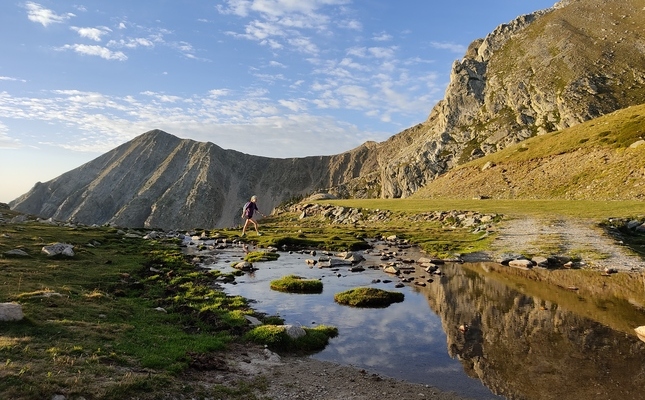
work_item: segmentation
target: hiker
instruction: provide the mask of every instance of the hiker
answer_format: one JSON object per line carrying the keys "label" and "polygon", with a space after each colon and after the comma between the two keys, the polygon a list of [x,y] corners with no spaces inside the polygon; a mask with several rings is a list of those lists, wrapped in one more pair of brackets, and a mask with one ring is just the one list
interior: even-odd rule
{"label": "hiker", "polygon": [[243,210],[242,217],[246,219],[242,232],[242,236],[245,236],[245,232],[250,221],[254,225],[257,235],[262,236],[258,229],[258,225],[257,221],[253,217],[255,210],[264,217],[267,215],[262,214],[259,210],[256,203],[257,201],[257,196],[253,195],[250,200],[244,205]]}

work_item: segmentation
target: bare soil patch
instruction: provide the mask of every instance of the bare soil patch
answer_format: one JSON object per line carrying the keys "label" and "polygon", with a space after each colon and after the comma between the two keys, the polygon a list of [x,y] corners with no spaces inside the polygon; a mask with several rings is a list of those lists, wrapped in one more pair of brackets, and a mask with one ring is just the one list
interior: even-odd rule
{"label": "bare soil patch", "polygon": [[[254,389],[254,395],[259,399],[285,400],[290,399],[327,400],[338,400],[409,399],[457,400],[464,398],[452,393],[443,392],[433,387],[394,379],[378,375],[365,370],[314,359],[308,357],[286,356],[282,357],[259,346],[248,347],[232,346],[212,370],[194,372],[185,377],[193,384],[200,385],[206,389],[215,385],[235,386],[242,382],[249,382]],[[222,359],[226,366],[221,365]]]}
{"label": "bare soil patch", "polygon": [[578,257],[586,264],[585,268],[591,268],[601,270],[612,268],[622,272],[636,271],[635,272],[645,271],[645,262],[638,256],[608,234],[592,220],[567,219],[563,218],[550,219],[523,218],[506,221],[499,226],[498,236],[491,246],[490,252],[493,258],[504,253],[513,253],[548,256],[554,254],[572,257]]}

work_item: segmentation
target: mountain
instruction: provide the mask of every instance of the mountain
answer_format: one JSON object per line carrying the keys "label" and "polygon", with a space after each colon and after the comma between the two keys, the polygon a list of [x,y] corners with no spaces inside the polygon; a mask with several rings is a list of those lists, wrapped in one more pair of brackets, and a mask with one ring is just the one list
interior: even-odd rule
{"label": "mountain", "polygon": [[[531,137],[563,129],[626,107],[645,103],[645,40],[643,2],[638,0],[573,0],[557,3],[553,8],[522,16],[508,24],[501,25],[485,38],[473,42],[462,60],[453,63],[450,83],[443,99],[432,110],[426,121],[391,138],[375,150],[387,156],[376,157],[380,166],[380,175],[373,184],[381,187],[381,197],[408,197],[432,180],[455,166],[497,151]],[[347,182],[345,192],[351,196],[360,183]]]}
{"label": "mountain", "polygon": [[558,3],[552,8],[521,16],[509,23],[501,25],[484,38],[473,41],[462,59],[454,62],[445,96],[431,111],[427,120],[380,143],[370,142],[348,152],[333,156],[280,159],[263,158],[222,149],[213,144],[179,139],[160,131],[148,132],[86,164],[46,183],[39,183],[29,192],[9,204],[18,211],[62,220],[73,219],[86,223],[115,223],[120,225],[168,228],[230,226],[238,221],[241,204],[253,194],[258,194],[260,209],[265,213],[282,201],[323,189],[341,197],[408,197],[455,167],[494,153],[531,138],[562,130],[627,107],[645,103],[645,16],[642,0],[566,0]]}
{"label": "mountain", "polygon": [[626,108],[563,130],[534,137],[486,156],[455,167],[416,192],[412,198],[427,198],[558,199],[593,200],[645,200],[645,169],[642,164],[645,156],[645,104]]}
{"label": "mountain", "polygon": [[10,203],[12,209],[23,212],[64,221],[71,220],[87,224],[113,223],[121,226],[177,229],[225,227],[239,223],[242,205],[255,193],[260,197],[258,203],[261,211],[268,214],[274,206],[286,199],[331,186],[360,175],[363,169],[374,168],[363,158],[369,151],[370,143],[340,155],[285,159],[258,157],[220,148],[214,144],[181,139],[159,130],[152,130],[81,166],[45,183],[38,183],[29,192]]}

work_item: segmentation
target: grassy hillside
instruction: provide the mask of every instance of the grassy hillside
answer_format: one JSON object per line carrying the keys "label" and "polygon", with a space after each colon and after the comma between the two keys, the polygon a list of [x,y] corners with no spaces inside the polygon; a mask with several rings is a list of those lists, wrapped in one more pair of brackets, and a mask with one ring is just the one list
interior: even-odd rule
{"label": "grassy hillside", "polygon": [[463,199],[486,197],[494,199],[559,199],[592,200],[645,200],[645,168],[642,161],[645,154],[645,104],[627,108],[564,130],[534,137],[490,155],[464,164],[443,175],[416,193],[412,198]]}

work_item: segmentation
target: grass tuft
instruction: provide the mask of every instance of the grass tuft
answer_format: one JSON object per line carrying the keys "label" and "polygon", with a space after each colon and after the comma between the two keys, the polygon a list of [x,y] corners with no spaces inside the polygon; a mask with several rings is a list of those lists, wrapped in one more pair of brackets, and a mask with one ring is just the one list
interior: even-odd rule
{"label": "grass tuft", "polygon": [[386,307],[393,303],[404,301],[404,293],[390,291],[374,288],[362,287],[335,294],[334,299],[337,303],[357,307],[362,307],[381,308]]}
{"label": "grass tuft", "polygon": [[270,288],[277,291],[293,293],[321,293],[323,289],[323,285],[321,281],[317,279],[307,279],[294,275],[289,275],[270,282]]}

